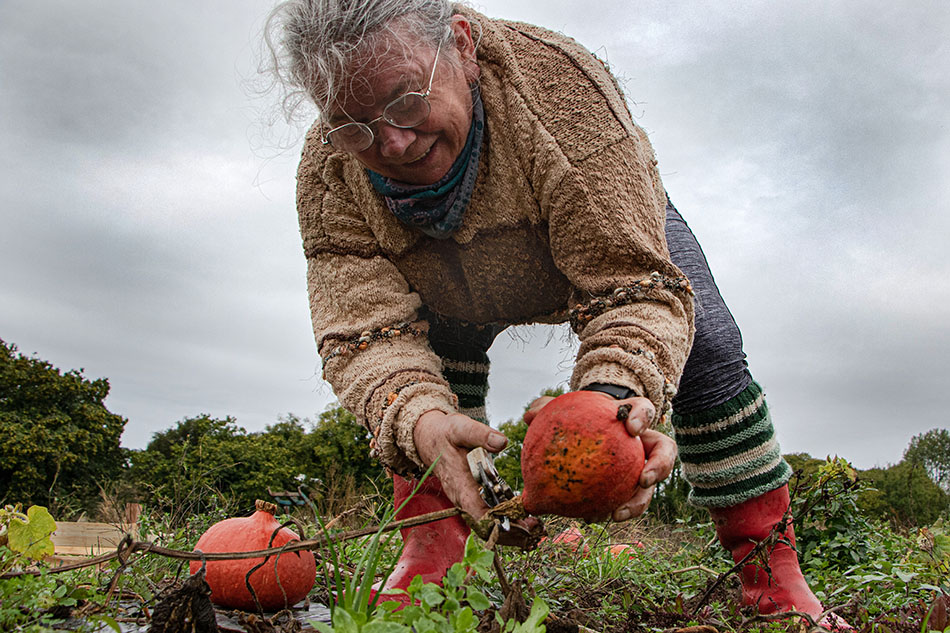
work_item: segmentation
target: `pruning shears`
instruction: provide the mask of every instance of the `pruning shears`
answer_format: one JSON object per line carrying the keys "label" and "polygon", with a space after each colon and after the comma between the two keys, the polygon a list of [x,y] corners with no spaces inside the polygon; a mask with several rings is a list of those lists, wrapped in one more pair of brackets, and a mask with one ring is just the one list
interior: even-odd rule
{"label": "pruning shears", "polygon": [[[472,475],[478,484],[482,498],[489,506],[493,508],[503,502],[513,499],[515,495],[510,487],[499,474],[489,453],[483,447],[477,447],[467,454],[468,463]],[[500,522],[502,530],[506,531],[510,529],[510,519],[503,515]]]}

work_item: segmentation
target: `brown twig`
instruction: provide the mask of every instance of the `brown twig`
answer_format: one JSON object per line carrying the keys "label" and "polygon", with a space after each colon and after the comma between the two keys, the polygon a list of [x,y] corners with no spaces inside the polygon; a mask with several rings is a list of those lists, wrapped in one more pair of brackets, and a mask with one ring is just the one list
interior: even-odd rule
{"label": "brown twig", "polygon": [[714,576],[718,575],[716,571],[712,569],[702,565],[695,565],[671,571],[670,574],[676,575],[693,571],[702,571]]}
{"label": "brown twig", "polygon": [[45,570],[25,570],[0,574],[0,579],[30,575],[38,576],[44,573],[60,573],[101,564],[125,556],[125,560],[135,552],[149,553],[180,560],[204,560],[209,561],[232,560],[265,557],[282,553],[319,549],[328,541],[341,542],[374,534],[378,532],[383,533],[436,521],[466,513],[456,507],[444,510],[425,514],[399,521],[395,521],[383,527],[373,526],[349,531],[330,537],[322,535],[282,546],[247,552],[206,553],[180,550],[162,547],[148,541],[131,541],[125,549],[120,545],[115,551],[82,561]]}

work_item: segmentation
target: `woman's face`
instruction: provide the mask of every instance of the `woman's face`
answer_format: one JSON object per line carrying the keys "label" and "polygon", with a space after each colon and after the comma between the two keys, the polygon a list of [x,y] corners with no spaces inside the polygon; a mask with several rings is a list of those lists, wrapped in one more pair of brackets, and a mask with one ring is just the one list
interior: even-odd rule
{"label": "woman's face", "polygon": [[357,78],[344,78],[345,89],[342,96],[328,109],[325,123],[330,128],[352,121],[369,122],[379,117],[387,104],[407,92],[424,92],[432,75],[432,88],[428,98],[432,109],[427,120],[415,128],[403,129],[394,127],[381,120],[374,125],[375,140],[369,148],[353,155],[366,167],[388,178],[412,184],[433,184],[446,174],[465,145],[472,118],[472,99],[469,85],[479,77],[469,23],[457,15],[452,24],[454,39],[443,46],[433,73],[436,48],[426,43],[407,48],[408,36],[395,27],[396,35],[378,43],[376,50],[368,52],[370,63],[364,63]]}

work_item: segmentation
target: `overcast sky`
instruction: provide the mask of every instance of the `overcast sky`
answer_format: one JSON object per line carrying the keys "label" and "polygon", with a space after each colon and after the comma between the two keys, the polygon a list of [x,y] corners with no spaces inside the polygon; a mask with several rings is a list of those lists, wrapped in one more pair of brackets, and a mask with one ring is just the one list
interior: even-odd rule
{"label": "overcast sky", "polygon": [[[861,468],[898,462],[912,435],[948,425],[946,398],[950,390],[950,45],[950,4],[943,0],[778,3],[766,1],[698,3],[679,0],[481,1],[473,6],[491,16],[528,21],[568,33],[603,58],[622,80],[638,121],[651,135],[667,189],[703,245],[724,296],[741,326],[753,373],[766,390],[784,451],[844,455]],[[110,379],[109,409],[129,419],[122,444],[142,449],[153,434],[195,414],[232,415],[246,430],[260,430],[287,413],[313,418],[335,399],[321,375],[307,309],[305,269],[293,202],[300,130],[266,124],[271,103],[248,94],[262,22],[271,4],[246,0],[171,2],[0,0],[0,338],[59,367]],[[495,424],[514,417],[542,388],[565,383],[572,363],[572,344],[565,328],[520,328],[514,337],[503,333],[493,346],[489,412]]]}

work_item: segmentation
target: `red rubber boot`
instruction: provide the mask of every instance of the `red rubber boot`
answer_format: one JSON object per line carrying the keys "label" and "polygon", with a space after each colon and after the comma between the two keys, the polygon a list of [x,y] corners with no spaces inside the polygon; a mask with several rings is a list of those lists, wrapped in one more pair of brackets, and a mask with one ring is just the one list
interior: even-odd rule
{"label": "red rubber boot", "polygon": [[[825,609],[808,586],[800,569],[796,551],[794,530],[790,520],[778,542],[765,553],[768,559],[768,570],[756,564],[746,564],[740,572],[744,606],[757,606],[761,615],[789,611],[799,611],[817,618]],[[745,557],[757,543],[766,539],[775,525],[781,522],[790,503],[788,487],[786,485],[735,506],[709,509],[715,524],[720,543],[730,552],[736,564]],[[819,623],[833,631],[853,630],[846,622],[831,613]]]}
{"label": "red rubber boot", "polygon": [[[380,591],[383,595],[388,589],[406,589],[416,575],[421,575],[423,581],[441,584],[441,580],[450,567],[464,558],[465,545],[470,529],[459,515],[434,522],[402,529],[401,533],[404,543],[404,548],[395,568]],[[455,507],[444,493],[440,481],[435,477],[430,475],[415,494],[397,514],[395,519],[400,520]],[[418,482],[394,475],[394,499],[397,508],[411,495]],[[408,604],[408,597],[404,593],[391,596],[380,595],[380,601],[395,600]]]}

